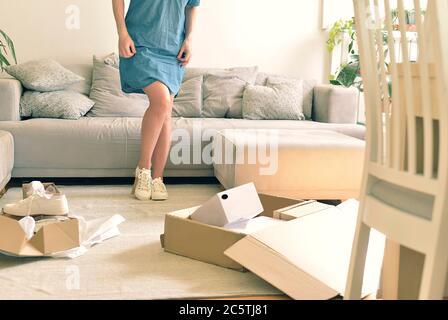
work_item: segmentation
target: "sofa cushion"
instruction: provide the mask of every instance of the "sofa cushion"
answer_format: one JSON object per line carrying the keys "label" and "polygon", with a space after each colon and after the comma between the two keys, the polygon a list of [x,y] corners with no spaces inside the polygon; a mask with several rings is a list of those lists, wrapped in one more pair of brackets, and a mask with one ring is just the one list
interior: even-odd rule
{"label": "sofa cushion", "polygon": [[242,118],[242,103],[243,95],[247,82],[235,76],[224,76],[206,75],[205,78],[203,88],[204,103],[202,113],[202,117],[207,118],[223,118],[227,116],[229,118]]}
{"label": "sofa cushion", "polygon": [[142,117],[148,108],[149,102],[147,96],[143,94],[126,94],[121,90],[120,76],[118,68],[118,57],[115,53],[104,57],[93,56],[93,68],[92,85],[90,94],[90,98],[95,101],[95,105],[88,114],[89,117]]}
{"label": "sofa cushion", "polygon": [[92,84],[92,76],[93,68],[92,64],[72,64],[71,65],[67,65],[63,66],[65,67],[69,70],[81,76],[81,77],[85,79],[68,87],[67,90],[78,92],[85,95],[89,96]]}
{"label": "sofa cushion", "polygon": [[36,118],[49,118],[72,119],[76,120],[83,116],[91,109],[94,104],[94,102],[84,95],[77,92],[69,91],[62,91],[46,92],[42,93],[34,91],[26,91],[22,97],[20,102],[21,116],[27,118],[27,117]]}
{"label": "sofa cushion", "polygon": [[303,111],[303,81],[299,80],[278,81],[275,78],[273,82],[269,78],[266,86],[253,86],[249,85],[244,92],[243,105],[243,118],[250,120],[306,120]]}
{"label": "sofa cushion", "polygon": [[[303,80],[303,108],[304,114],[307,120],[311,120],[312,118],[313,105],[314,89],[318,81],[312,80]],[[272,77],[288,79],[294,79],[301,80],[301,78],[295,77],[290,77],[282,75],[265,73],[259,72],[255,84],[265,86],[269,77]]]}
{"label": "sofa cushion", "polygon": [[60,65],[58,62],[50,59],[41,59],[43,60],[30,61],[22,64],[9,66],[6,69],[7,73],[19,80],[25,88],[43,92],[47,92],[63,90],[72,85],[85,79]]}
{"label": "sofa cushion", "polygon": [[201,117],[202,107],[202,94],[203,76],[199,76],[183,82],[180,89],[178,96],[174,99],[173,116],[176,117],[197,118]]}
{"label": "sofa cushion", "polygon": [[184,77],[184,81],[200,76],[211,75],[225,77],[235,77],[254,85],[257,78],[258,72],[258,66],[253,67],[241,67],[221,69],[217,68],[187,68]]}
{"label": "sofa cushion", "polygon": [[[69,175],[76,176],[76,172],[80,170],[84,176],[87,170],[90,176],[96,176],[112,169],[129,169],[131,173],[138,161],[140,153],[140,142],[141,118],[92,118],[84,117],[78,120],[34,119],[19,122],[11,121],[0,121],[0,130],[10,131],[15,141],[16,159],[15,170],[34,177],[45,175],[50,176],[65,176]],[[208,169],[212,173],[212,164],[202,157],[202,153],[205,148],[211,148],[211,139],[219,130],[228,129],[273,129],[312,130],[330,130],[358,138],[363,140],[366,127],[358,125],[328,124],[309,121],[287,121],[277,120],[267,121],[261,120],[225,119],[173,118],[173,145],[177,145],[177,150],[172,151],[178,153],[181,148],[190,152],[188,156],[189,163],[179,162],[180,157],[170,158],[166,169],[175,170],[181,174],[182,170],[199,170]],[[199,158],[200,164],[195,164]]]}

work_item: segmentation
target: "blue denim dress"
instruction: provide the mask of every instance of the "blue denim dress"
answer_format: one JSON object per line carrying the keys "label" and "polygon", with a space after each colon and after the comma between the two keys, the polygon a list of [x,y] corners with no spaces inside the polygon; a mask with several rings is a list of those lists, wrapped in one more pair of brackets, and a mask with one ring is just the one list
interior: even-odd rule
{"label": "blue denim dress", "polygon": [[120,70],[122,90],[127,93],[144,93],[143,89],[157,81],[164,83],[168,88],[172,95],[176,95],[179,91],[184,74],[184,69],[177,60],[177,56],[185,38],[185,10],[187,6],[199,6],[201,0],[132,0],[125,20],[128,31],[136,46],[136,54],[130,58],[120,58]]}

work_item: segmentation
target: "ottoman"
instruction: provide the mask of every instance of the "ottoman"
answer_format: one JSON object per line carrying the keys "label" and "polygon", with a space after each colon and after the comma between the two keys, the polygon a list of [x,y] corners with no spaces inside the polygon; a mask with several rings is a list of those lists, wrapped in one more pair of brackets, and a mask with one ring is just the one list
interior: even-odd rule
{"label": "ottoman", "polygon": [[0,195],[11,178],[11,175],[14,163],[14,149],[13,136],[8,132],[4,131],[0,131]]}
{"label": "ottoman", "polygon": [[362,180],[364,159],[365,141],[331,131],[301,130],[234,130],[230,129],[219,132],[213,143],[213,156],[215,176],[226,189],[252,182],[256,184],[257,190],[261,193],[298,199],[333,200],[342,200],[352,198],[358,198]]}

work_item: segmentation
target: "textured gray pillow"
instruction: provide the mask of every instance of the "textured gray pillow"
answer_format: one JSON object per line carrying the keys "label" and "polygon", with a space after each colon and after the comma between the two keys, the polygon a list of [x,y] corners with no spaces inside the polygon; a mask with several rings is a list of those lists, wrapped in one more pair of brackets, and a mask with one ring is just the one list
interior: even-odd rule
{"label": "textured gray pillow", "polygon": [[[314,94],[314,89],[317,83],[317,80],[303,80],[303,93],[304,97],[303,102],[303,108],[306,119],[312,119],[313,102]],[[302,80],[301,78],[289,77],[284,75],[280,75],[264,73],[261,72],[257,74],[256,85],[265,86],[267,83],[268,78],[274,78],[286,80]]]}
{"label": "textured gray pillow", "polygon": [[174,100],[173,115],[174,117],[195,118],[200,118],[202,109],[202,93],[203,75],[183,82],[178,95]]}
{"label": "textured gray pillow", "polygon": [[146,94],[127,94],[122,91],[118,66],[119,60],[117,54],[111,54],[102,58],[95,56],[93,58],[93,65],[92,86],[90,94],[90,98],[95,101],[95,105],[87,116],[92,117],[142,117],[148,108],[149,102]]}
{"label": "textured gray pillow", "polygon": [[47,92],[62,90],[76,83],[85,80],[82,77],[61,66],[58,62],[48,59],[44,59],[42,60],[32,61],[21,64],[6,67],[7,73],[19,80],[25,88],[36,91]]}
{"label": "textured gray pillow", "polygon": [[244,93],[243,104],[243,115],[244,119],[255,120],[305,120],[305,117],[303,113],[303,82],[298,80],[292,82],[271,83],[268,81],[267,86],[256,86],[248,85]]}
{"label": "textured gray pillow", "polygon": [[244,91],[248,83],[236,77],[224,76],[207,75],[204,80],[203,90],[204,100],[202,113],[202,117],[207,118],[222,118],[226,117],[237,118],[242,118],[242,102]]}
{"label": "textured gray pillow", "polygon": [[236,77],[247,82],[254,85],[257,78],[258,72],[258,66],[253,67],[239,67],[222,69],[216,68],[187,68],[184,77],[184,81],[200,76],[211,75],[225,77]]}
{"label": "textured gray pillow", "polygon": [[77,92],[69,91],[64,91],[44,92],[44,93],[32,91],[26,91],[23,96],[20,103],[22,117],[41,118],[56,118],[76,120],[83,116],[91,109],[94,104],[94,102],[84,95]]}

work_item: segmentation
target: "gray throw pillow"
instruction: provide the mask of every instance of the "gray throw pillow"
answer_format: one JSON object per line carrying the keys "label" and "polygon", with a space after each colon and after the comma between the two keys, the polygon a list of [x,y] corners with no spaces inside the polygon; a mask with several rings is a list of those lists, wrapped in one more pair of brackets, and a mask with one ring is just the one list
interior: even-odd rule
{"label": "gray throw pillow", "polygon": [[32,61],[17,65],[14,65],[6,67],[7,73],[19,80],[25,88],[36,91],[47,92],[63,90],[74,84],[85,80],[82,77],[63,67],[56,61],[49,59],[44,59],[42,60]]}
{"label": "gray throw pillow", "polygon": [[184,81],[200,76],[211,75],[223,77],[236,77],[247,82],[254,85],[257,78],[258,72],[258,66],[253,67],[240,67],[220,69],[221,68],[186,68],[183,81]]}
{"label": "gray throw pillow", "polygon": [[95,105],[87,116],[92,117],[143,117],[148,107],[149,103],[147,96],[144,94],[127,94],[122,91],[120,80],[119,65],[119,59],[117,54],[111,54],[105,57],[93,56],[93,64],[92,87],[90,93],[90,99],[95,100]]}
{"label": "gray throw pillow", "polygon": [[[314,89],[317,84],[317,80],[303,80],[303,96],[304,94],[303,103],[303,108],[306,119],[312,119],[313,102],[314,94]],[[280,75],[264,73],[261,72],[257,74],[256,85],[265,86],[267,83],[268,78],[273,78],[287,80],[302,80],[301,78],[285,76],[286,75]]]}
{"label": "gray throw pillow", "polygon": [[200,118],[202,109],[202,94],[203,76],[198,76],[198,77],[187,80],[182,83],[178,96],[174,99],[173,115],[174,117],[195,118]]}
{"label": "gray throw pillow", "polygon": [[271,83],[268,81],[267,86],[256,86],[248,85],[244,93],[243,104],[243,115],[244,119],[255,120],[305,120],[305,117],[303,113],[303,82],[298,80],[293,82],[289,82]]}
{"label": "gray throw pillow", "polygon": [[247,82],[236,77],[225,76],[206,75],[203,86],[204,102],[202,113],[202,117],[207,118],[223,118],[227,117],[234,118],[242,118],[242,102],[244,91],[247,85]]}
{"label": "gray throw pillow", "polygon": [[53,118],[77,120],[86,114],[91,109],[94,104],[94,102],[84,95],[77,92],[69,91],[62,91],[44,92],[44,93],[32,91],[28,91],[22,96],[20,104],[22,117],[41,118]]}

